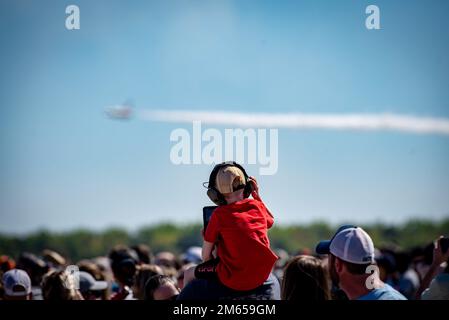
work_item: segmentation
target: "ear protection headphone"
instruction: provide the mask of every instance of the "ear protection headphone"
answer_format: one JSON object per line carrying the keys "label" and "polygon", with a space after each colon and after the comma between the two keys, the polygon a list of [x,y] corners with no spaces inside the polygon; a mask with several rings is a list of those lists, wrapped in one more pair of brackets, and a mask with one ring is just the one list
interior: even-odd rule
{"label": "ear protection headphone", "polygon": [[223,195],[216,188],[216,180],[219,170],[223,168],[232,166],[236,167],[242,171],[244,175],[245,181],[244,191],[243,192],[244,198],[248,198],[253,191],[253,186],[251,182],[250,184],[250,179],[245,170],[242,166],[237,163],[233,161],[227,161],[229,162],[224,162],[215,166],[210,175],[209,180],[207,187],[208,191],[207,192],[208,197],[217,205],[226,205],[227,203]]}

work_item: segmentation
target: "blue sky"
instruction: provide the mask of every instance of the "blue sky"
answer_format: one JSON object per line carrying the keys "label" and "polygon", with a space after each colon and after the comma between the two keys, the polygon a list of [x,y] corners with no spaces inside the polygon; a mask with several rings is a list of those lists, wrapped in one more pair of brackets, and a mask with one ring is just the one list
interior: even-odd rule
{"label": "blue sky", "polygon": [[[449,25],[447,21],[448,1],[223,1],[201,0],[135,1],[7,1],[0,2],[0,232],[26,232],[42,228],[65,230],[81,227],[100,229],[111,226],[120,226],[134,230],[144,225],[165,221],[181,223],[201,221],[201,207],[210,204],[201,183],[207,180],[211,167],[206,165],[174,166],[169,159],[171,130],[180,127],[192,130],[190,125],[141,121],[135,118],[128,121],[115,121],[105,117],[104,108],[131,98],[137,107],[148,109],[256,112],[351,113],[391,113],[449,118]],[[279,169],[276,175],[259,177],[262,196],[275,214],[279,224],[304,223],[320,220],[336,223],[347,221],[364,223],[373,221],[400,222],[412,217],[439,218],[449,215],[449,136],[377,131],[373,132],[279,129]],[[65,30],[65,7],[71,4],[79,5],[81,13],[81,30]],[[366,30],[364,9],[370,4],[378,5],[381,12],[381,30]],[[258,177],[258,166],[249,166],[248,172]]]}

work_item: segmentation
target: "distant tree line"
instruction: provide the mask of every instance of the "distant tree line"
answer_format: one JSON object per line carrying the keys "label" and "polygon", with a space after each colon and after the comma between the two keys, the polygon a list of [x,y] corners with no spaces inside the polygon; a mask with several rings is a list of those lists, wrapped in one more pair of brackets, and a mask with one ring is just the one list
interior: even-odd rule
{"label": "distant tree line", "polygon": [[[0,255],[8,255],[16,258],[21,252],[32,252],[38,254],[47,248],[58,251],[73,262],[85,258],[106,255],[113,246],[119,244],[132,245],[142,243],[149,245],[154,253],[167,250],[176,253],[181,253],[190,246],[201,245],[202,241],[200,233],[201,225],[197,224],[187,225],[178,225],[167,223],[142,228],[132,233],[120,228],[113,228],[100,232],[82,229],[61,233],[42,230],[26,235],[16,235],[0,234]],[[440,235],[449,236],[449,217],[440,221],[422,220],[412,220],[401,225],[388,225],[380,223],[361,226],[372,236],[376,247],[392,247],[406,249],[427,245]],[[292,254],[299,252],[305,249],[313,250],[317,242],[322,239],[327,239],[333,235],[336,227],[323,222],[319,222],[306,225],[278,226],[271,229],[269,233],[272,248],[281,248]]]}

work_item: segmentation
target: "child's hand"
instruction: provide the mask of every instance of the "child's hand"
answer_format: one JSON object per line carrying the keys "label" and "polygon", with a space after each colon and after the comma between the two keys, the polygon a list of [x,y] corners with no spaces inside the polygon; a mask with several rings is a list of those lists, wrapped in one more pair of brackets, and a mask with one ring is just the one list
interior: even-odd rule
{"label": "child's hand", "polygon": [[253,176],[249,177],[249,183],[251,183],[253,188],[252,194],[251,194],[254,199],[260,201],[261,199],[259,193],[259,189],[257,181]]}

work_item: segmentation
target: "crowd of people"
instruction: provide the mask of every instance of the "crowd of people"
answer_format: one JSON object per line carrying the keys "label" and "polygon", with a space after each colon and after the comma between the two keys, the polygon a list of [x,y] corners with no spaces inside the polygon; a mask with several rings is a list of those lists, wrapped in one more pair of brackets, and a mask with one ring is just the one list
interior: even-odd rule
{"label": "crowd of people", "polygon": [[361,228],[353,225],[340,226],[331,239],[319,242],[315,249],[290,254],[281,249],[272,250],[268,236],[268,229],[274,224],[274,216],[261,200],[257,180],[247,175],[244,168],[234,162],[218,164],[212,171],[207,188],[210,199],[217,204],[209,222],[202,231],[204,241],[202,247],[192,247],[180,255],[165,251],[153,254],[149,246],[145,244],[113,247],[107,255],[79,261],[72,264],[58,252],[46,249],[38,255],[26,251],[15,259],[5,255],[0,257],[0,299],[11,300],[209,300],[278,300],[303,301],[339,300],[411,300],[418,299],[449,300],[449,251],[447,247],[448,239],[441,237],[423,247],[406,251],[398,248],[376,248],[369,234]]}
{"label": "crowd of people", "polygon": [[[202,263],[201,247],[191,247],[184,253],[177,256],[170,252],[160,252],[154,255],[148,246],[141,244],[133,247],[121,246],[114,247],[108,255],[80,261],[71,266],[64,257],[55,251],[45,250],[39,255],[24,252],[15,260],[7,256],[1,256],[0,267],[0,299],[9,300],[165,300],[184,299],[183,294],[188,300],[215,299],[240,299],[257,300],[278,299],[295,301],[326,300],[367,299],[373,300],[382,299],[424,299],[449,300],[449,252],[443,253],[438,241],[433,242],[424,247],[406,251],[394,250],[390,248],[374,249],[374,263],[354,264],[355,259],[363,258],[364,251],[360,249],[365,245],[371,246],[368,236],[362,229],[352,227],[339,232],[326,248],[319,247],[317,253],[288,255],[284,250],[274,250],[279,258],[274,265],[265,289],[261,289],[257,292],[242,291],[232,296],[231,289],[223,295],[223,289],[212,283],[206,289],[211,291],[208,296],[198,290],[197,280],[192,280],[189,285],[193,288],[184,288],[184,272]],[[378,267],[371,272],[366,272],[369,265]],[[355,240],[347,240],[348,234],[353,236]],[[345,253],[346,241],[350,241],[347,248]],[[216,294],[222,294],[221,298]]]}

